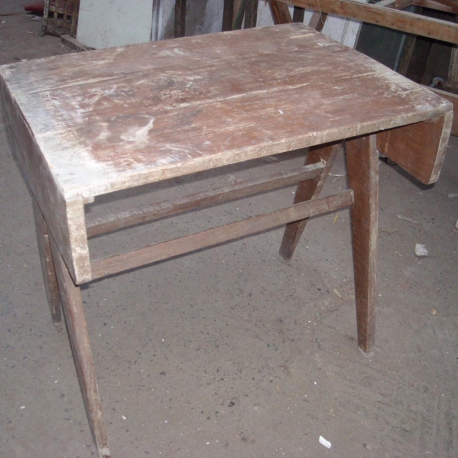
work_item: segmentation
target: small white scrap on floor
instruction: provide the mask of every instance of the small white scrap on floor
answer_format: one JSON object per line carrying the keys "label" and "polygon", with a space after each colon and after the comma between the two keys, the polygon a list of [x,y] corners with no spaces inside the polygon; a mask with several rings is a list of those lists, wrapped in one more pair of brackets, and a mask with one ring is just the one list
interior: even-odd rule
{"label": "small white scrap on floor", "polygon": [[331,442],[327,441],[326,439],[321,436],[319,438],[320,445],[321,444],[329,449],[331,448]]}
{"label": "small white scrap on floor", "polygon": [[415,246],[415,255],[418,257],[424,257],[428,256],[428,252],[425,245],[419,244],[417,243]]}

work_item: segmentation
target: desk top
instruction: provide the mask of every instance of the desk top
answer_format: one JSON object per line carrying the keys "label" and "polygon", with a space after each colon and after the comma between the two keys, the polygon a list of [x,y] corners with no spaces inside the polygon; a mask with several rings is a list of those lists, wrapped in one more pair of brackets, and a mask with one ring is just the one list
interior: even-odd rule
{"label": "desk top", "polygon": [[441,117],[452,109],[449,103],[376,62],[300,24],[290,24],[86,52],[8,65],[0,68],[0,86],[19,118],[25,123],[36,150],[42,159],[64,200],[68,202],[228,164]]}

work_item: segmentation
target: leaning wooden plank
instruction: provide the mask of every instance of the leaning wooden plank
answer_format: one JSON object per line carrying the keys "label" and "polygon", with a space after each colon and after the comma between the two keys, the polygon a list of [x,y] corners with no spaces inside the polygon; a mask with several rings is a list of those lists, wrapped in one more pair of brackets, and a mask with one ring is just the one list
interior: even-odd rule
{"label": "leaning wooden plank", "polygon": [[224,0],[223,12],[222,31],[228,31],[232,30],[233,26],[234,10],[234,0]]}
{"label": "leaning wooden plank", "polygon": [[320,175],[324,167],[321,163],[308,165],[299,169],[295,168],[289,171],[273,174],[268,177],[264,177],[237,183],[231,186],[220,187],[207,191],[190,195],[174,201],[160,202],[150,206],[122,212],[87,222],[87,236],[92,237],[123,228],[155,220],[199,208],[200,209],[210,206],[220,204],[252,195],[292,185],[304,180],[310,180]]}
{"label": "leaning wooden plank", "polygon": [[92,261],[92,279],[102,278],[106,276],[170,258],[251,235],[257,234],[283,225],[290,222],[303,219],[348,207],[353,203],[353,193],[350,189],[338,194],[302,203],[265,214],[249,218],[233,223],[194,234],[107,258]]}
{"label": "leaning wooden plank", "polygon": [[455,0],[412,0],[412,4],[418,6],[434,10],[447,12],[454,14],[458,14],[458,2]]}
{"label": "leaning wooden plank", "polygon": [[314,10],[343,16],[405,32],[440,40],[451,43],[458,44],[458,25],[447,21],[421,16],[411,13],[390,8],[386,8],[370,4],[366,4],[351,0],[277,0],[284,3],[309,8]]}
{"label": "leaning wooden plank", "polygon": [[448,100],[453,104],[455,116],[453,118],[453,122],[451,128],[451,134],[454,135],[458,135],[458,94],[455,94],[434,88],[427,88],[429,89],[437,94],[442,97]]}
{"label": "leaning wooden plank", "polygon": [[328,14],[322,12],[316,11],[315,10],[312,14],[310,21],[308,25],[318,32],[322,31],[324,26],[327,19]]}
{"label": "leaning wooden plank", "polygon": [[377,136],[377,148],[384,154],[424,184],[432,184],[438,180],[440,172],[444,159],[453,120],[453,113],[449,112],[443,117],[436,118],[430,121],[421,122],[400,128],[391,129],[384,132],[380,132]]}
{"label": "leaning wooden plank", "polygon": [[174,31],[174,37],[176,38],[185,36],[186,12],[186,0],[175,0],[175,8]]}
{"label": "leaning wooden plank", "polygon": [[62,306],[79,382],[93,439],[97,446],[100,458],[110,458],[111,456],[108,446],[107,434],[105,428],[103,412],[97,382],[87,326],[82,303],[80,288],[73,283],[66,266],[54,241],[51,236],[50,242],[62,299]]}
{"label": "leaning wooden plank", "polygon": [[293,14],[293,22],[297,22],[302,23],[304,22],[305,12],[305,8],[298,7],[294,7]]}
{"label": "leaning wooden plank", "polygon": [[245,0],[246,4],[245,14],[244,27],[245,29],[250,28],[256,27],[257,21],[258,0]]}
{"label": "leaning wooden plank", "polygon": [[287,5],[283,3],[278,2],[274,0],[270,0],[269,5],[274,23],[275,24],[281,24],[292,23],[294,19],[292,19]]}
{"label": "leaning wooden plank", "polygon": [[95,49],[85,45],[79,41],[69,35],[62,35],[61,37],[61,41],[67,46],[79,52],[91,50]]}
{"label": "leaning wooden plank", "polygon": [[454,82],[458,82],[458,46],[455,46],[452,48],[448,75],[448,80]]}

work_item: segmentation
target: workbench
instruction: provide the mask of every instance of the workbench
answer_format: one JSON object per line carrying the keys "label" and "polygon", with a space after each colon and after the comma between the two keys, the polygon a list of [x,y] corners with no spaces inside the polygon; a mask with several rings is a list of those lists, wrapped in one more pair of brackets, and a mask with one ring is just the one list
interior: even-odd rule
{"label": "workbench", "polygon": [[[436,95],[353,50],[343,46],[301,24],[290,24],[65,55],[0,67],[0,88],[11,147],[31,191],[44,278],[52,317],[56,325],[65,320],[91,431],[101,457],[110,457],[106,431],[80,289],[81,285],[135,268],[286,225],[280,252],[285,261],[291,258],[309,218],[350,207],[354,268],[358,346],[365,355],[373,354],[375,323],[378,199],[378,149],[424,184],[437,181],[448,142],[452,117],[451,104]],[[87,239],[109,232],[292,185],[297,185],[293,204],[267,213],[120,254],[92,259]],[[84,210],[96,198],[119,191],[136,189],[167,180],[295,150],[303,150],[305,165],[261,178],[234,180],[233,184],[111,215],[91,221]],[[349,189],[323,198],[319,196],[335,156],[345,151]]]}

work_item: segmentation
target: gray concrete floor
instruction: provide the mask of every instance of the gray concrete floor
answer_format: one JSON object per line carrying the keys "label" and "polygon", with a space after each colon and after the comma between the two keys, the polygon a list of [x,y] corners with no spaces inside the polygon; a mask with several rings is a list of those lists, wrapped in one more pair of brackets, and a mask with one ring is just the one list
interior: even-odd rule
{"label": "gray concrete floor", "polygon": [[[179,457],[458,457],[458,395],[457,391],[458,333],[458,231],[454,229],[458,213],[458,191],[458,138],[452,138],[441,178],[436,185],[424,188],[397,168],[381,163],[380,236],[376,355],[365,360],[357,350],[348,212],[312,220],[291,263],[282,262],[277,255],[282,231],[275,231],[96,282],[84,288],[83,294],[113,457],[138,458],[148,456]],[[79,389],[67,335],[56,330],[50,320],[42,282],[29,194],[7,143],[4,126],[0,124],[0,457],[96,457]],[[97,239],[90,249],[95,253],[113,253],[126,246],[140,245],[265,209],[292,200],[292,188],[234,205],[226,205],[201,214],[127,231],[127,236]],[[40,23],[23,15],[0,17],[0,64],[67,52],[56,37],[39,37]],[[343,159],[338,160],[326,187],[327,193],[346,188]],[[0,3],[0,13],[18,10],[27,2],[8,0]],[[426,244],[430,256],[420,259],[413,254],[416,243]],[[163,184],[153,195],[154,200],[173,191]],[[196,185],[183,179],[176,188],[187,192]],[[119,202],[102,202],[102,207],[121,206],[127,197],[121,194]],[[224,178],[215,175],[199,183],[204,186]],[[319,443],[320,434],[333,444],[329,450]],[[99,211],[100,203],[90,207],[90,213]]]}

